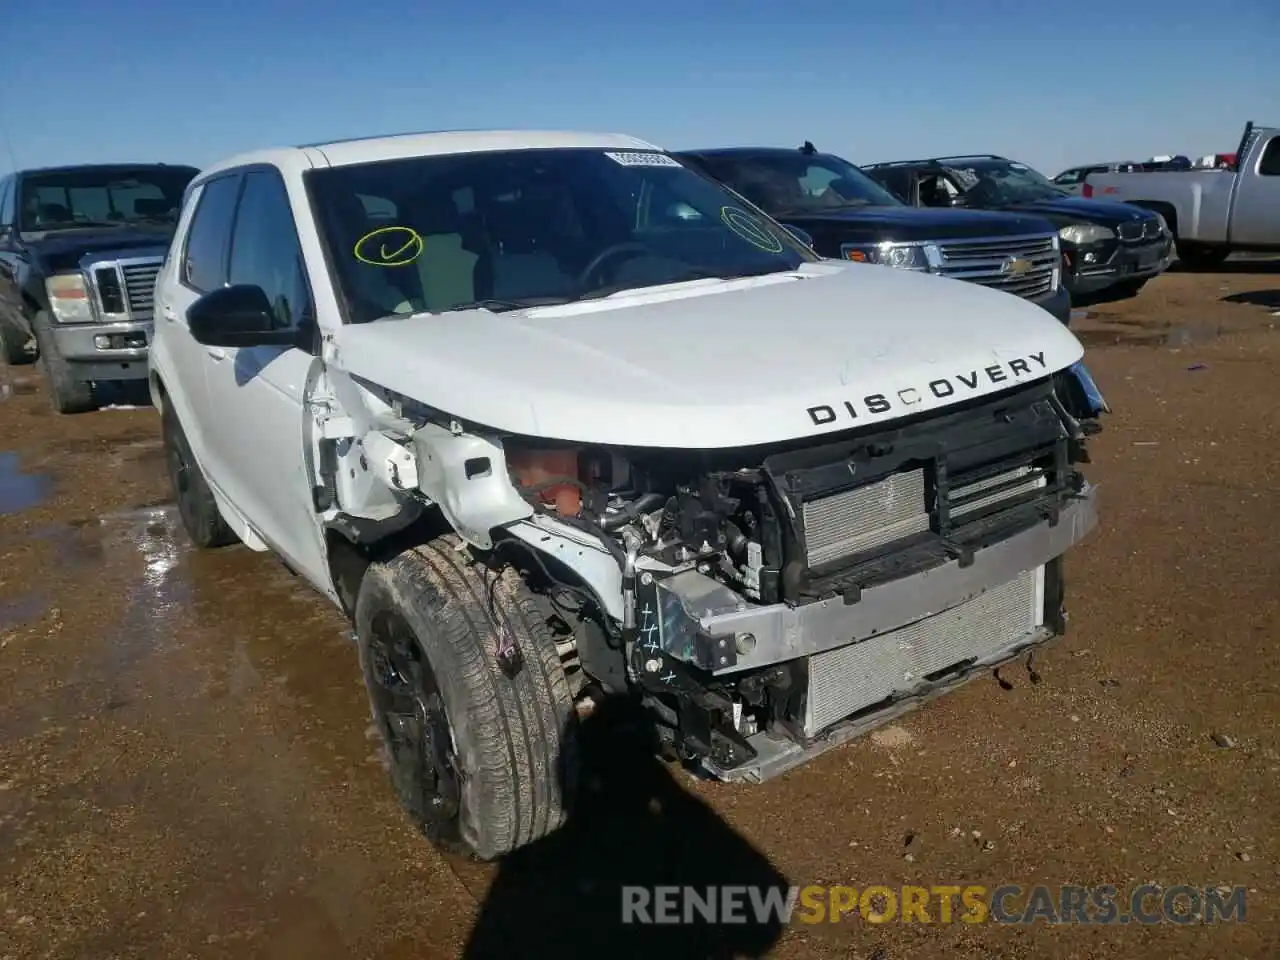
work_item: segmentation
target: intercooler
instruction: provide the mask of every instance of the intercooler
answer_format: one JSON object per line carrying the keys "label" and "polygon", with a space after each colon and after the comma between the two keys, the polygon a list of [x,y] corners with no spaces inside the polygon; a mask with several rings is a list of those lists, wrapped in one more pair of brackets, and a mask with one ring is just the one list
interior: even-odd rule
{"label": "intercooler", "polygon": [[829,725],[897,694],[905,694],[922,684],[1007,649],[1033,634],[1043,623],[1045,567],[1037,567],[960,604],[884,634],[813,656],[808,660],[808,692],[804,721],[805,736],[814,736]]}

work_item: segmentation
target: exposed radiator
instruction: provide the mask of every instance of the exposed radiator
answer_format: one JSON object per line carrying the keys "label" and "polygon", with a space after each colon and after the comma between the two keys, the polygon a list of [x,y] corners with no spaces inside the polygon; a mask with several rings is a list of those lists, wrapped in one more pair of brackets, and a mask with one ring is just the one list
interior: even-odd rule
{"label": "exposed radiator", "polygon": [[[916,468],[837,494],[804,503],[802,515],[807,564],[814,566],[847,557],[867,553],[930,529],[931,518],[927,501],[925,470]],[[949,498],[952,517],[958,519],[986,507],[1026,493],[1046,483],[1043,473],[1027,465],[969,482],[961,480],[950,488]],[[992,491],[984,496],[978,496],[985,490]]]}
{"label": "exposed radiator", "polygon": [[1039,567],[950,609],[885,634],[810,657],[808,664],[809,683],[804,730],[811,737],[831,724],[895,694],[906,694],[935,674],[968,659],[980,660],[1010,647],[1032,634],[1043,622],[1044,567]]}

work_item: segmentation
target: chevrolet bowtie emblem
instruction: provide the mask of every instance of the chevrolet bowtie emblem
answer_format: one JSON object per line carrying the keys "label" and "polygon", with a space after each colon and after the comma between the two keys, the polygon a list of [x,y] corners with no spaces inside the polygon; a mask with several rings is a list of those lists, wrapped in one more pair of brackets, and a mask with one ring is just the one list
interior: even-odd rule
{"label": "chevrolet bowtie emblem", "polygon": [[1030,260],[1022,258],[1010,256],[1005,258],[1001,265],[1001,273],[1009,275],[1020,275],[1025,273],[1032,268],[1033,265]]}

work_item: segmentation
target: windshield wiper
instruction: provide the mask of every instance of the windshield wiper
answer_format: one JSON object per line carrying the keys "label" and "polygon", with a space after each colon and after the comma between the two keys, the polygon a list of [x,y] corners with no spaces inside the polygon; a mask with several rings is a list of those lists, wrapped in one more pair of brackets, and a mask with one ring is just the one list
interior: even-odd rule
{"label": "windshield wiper", "polygon": [[572,302],[578,298],[559,296],[543,296],[537,297],[503,299],[499,298],[484,298],[452,306],[441,313],[456,312],[474,309],[484,309],[493,312],[504,312],[540,306],[561,305]]}

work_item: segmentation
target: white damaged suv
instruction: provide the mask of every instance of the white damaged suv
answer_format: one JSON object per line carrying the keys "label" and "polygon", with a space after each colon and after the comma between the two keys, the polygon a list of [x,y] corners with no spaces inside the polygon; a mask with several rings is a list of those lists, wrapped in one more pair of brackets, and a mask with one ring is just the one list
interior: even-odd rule
{"label": "white damaged suv", "polygon": [[576,719],[606,696],[631,696],[649,712],[668,753],[717,778],[763,780],[1063,633],[1063,554],[1096,524],[1095,490],[1077,469],[1104,405],[1082,367],[1082,344],[1038,305],[977,285],[878,266],[822,260],[772,219],[655,146],[626,136],[523,131],[419,134],[277,149],[235,157],[205,170],[192,182],[157,289],[151,380],[182,520],[195,543],[271,551],[353,619],[371,707],[392,759],[392,778],[404,805],[437,844],[493,859],[557,828],[574,796]]}

